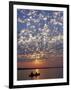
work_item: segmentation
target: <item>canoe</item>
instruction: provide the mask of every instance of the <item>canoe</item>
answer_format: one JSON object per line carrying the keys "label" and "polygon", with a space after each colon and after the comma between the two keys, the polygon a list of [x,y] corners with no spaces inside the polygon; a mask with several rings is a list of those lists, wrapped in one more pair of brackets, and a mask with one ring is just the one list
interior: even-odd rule
{"label": "canoe", "polygon": [[28,76],[30,77],[39,76],[41,74],[36,72],[37,73],[30,72],[32,73]]}

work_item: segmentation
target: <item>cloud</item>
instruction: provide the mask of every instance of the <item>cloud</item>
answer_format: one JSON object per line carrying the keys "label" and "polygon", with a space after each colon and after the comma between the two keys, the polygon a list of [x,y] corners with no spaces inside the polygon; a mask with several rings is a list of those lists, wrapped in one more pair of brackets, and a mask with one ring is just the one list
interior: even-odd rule
{"label": "cloud", "polygon": [[60,22],[63,20],[59,21],[55,19],[50,19],[50,24],[58,25],[56,24],[61,25],[63,25],[63,22]]}
{"label": "cloud", "polygon": [[[34,52],[38,47],[40,49],[38,50],[43,50],[45,45],[46,50],[47,50],[49,49],[48,44],[55,50],[54,46],[53,48],[53,43],[54,45],[58,43],[63,43],[63,36],[61,32],[63,32],[63,27],[62,29],[63,25],[63,16],[61,16],[61,12],[55,12],[51,11],[53,12],[49,11],[51,12],[47,11],[48,12],[44,11],[28,10],[24,10],[22,11],[23,13],[20,17],[18,14],[18,18],[17,20],[19,23],[19,28],[20,26],[21,28],[23,23],[23,28],[22,30],[20,29],[18,33],[18,44],[17,42],[18,46],[22,49],[21,50],[23,49],[23,51],[29,51],[27,52],[32,51]],[[22,16],[25,15],[24,17]]]}
{"label": "cloud", "polygon": [[25,23],[25,20],[23,20],[18,17],[17,21],[20,23]]}

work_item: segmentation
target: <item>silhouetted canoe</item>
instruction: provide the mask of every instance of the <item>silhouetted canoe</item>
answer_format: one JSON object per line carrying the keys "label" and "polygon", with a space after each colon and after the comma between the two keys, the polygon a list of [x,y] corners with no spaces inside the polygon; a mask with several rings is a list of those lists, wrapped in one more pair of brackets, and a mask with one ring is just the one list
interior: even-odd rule
{"label": "silhouetted canoe", "polygon": [[31,75],[30,73],[29,77],[38,76],[41,74],[36,72],[36,73],[31,72]]}

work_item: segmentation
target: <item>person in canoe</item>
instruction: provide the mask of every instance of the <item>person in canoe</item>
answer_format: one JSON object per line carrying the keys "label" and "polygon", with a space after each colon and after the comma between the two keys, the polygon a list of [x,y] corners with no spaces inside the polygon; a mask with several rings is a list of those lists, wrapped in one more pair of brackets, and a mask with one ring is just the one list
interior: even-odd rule
{"label": "person in canoe", "polygon": [[35,73],[31,72],[31,75],[30,73],[29,77],[38,76],[41,74],[36,72]]}

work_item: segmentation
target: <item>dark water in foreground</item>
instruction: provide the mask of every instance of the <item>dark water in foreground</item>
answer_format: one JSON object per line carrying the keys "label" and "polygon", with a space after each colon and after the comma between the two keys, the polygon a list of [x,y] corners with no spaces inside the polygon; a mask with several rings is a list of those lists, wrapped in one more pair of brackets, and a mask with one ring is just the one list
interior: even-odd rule
{"label": "dark water in foreground", "polygon": [[[17,80],[33,80],[46,79],[52,79],[59,78],[63,78],[63,68],[49,68],[47,69],[28,69],[24,70],[26,69],[21,70],[17,70]],[[29,77],[29,76],[32,71],[35,72],[41,73],[40,74],[39,76]]]}

